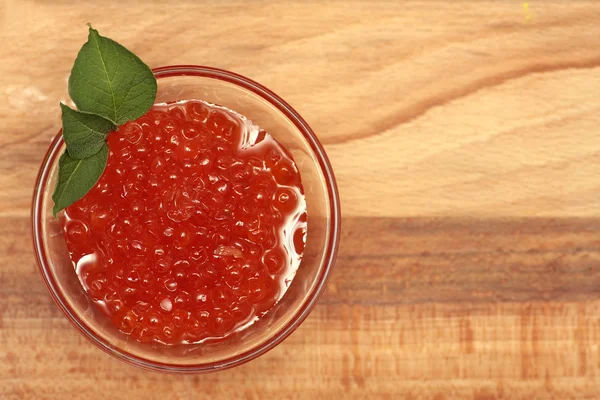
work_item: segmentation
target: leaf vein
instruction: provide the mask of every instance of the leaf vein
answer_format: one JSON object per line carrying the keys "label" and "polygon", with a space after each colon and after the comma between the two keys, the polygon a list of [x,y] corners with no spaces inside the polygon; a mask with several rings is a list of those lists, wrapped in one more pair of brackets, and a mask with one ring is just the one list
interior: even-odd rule
{"label": "leaf vein", "polygon": [[[99,57],[102,62],[103,69],[106,75],[107,82],[110,90],[113,104],[113,110],[115,110],[116,106],[115,96],[114,91],[112,87],[112,83],[109,78],[108,71],[102,52],[100,48],[99,42],[97,37],[93,36],[99,53],[100,53],[100,57]],[[114,111],[114,115],[113,118],[116,122],[116,111]]]}

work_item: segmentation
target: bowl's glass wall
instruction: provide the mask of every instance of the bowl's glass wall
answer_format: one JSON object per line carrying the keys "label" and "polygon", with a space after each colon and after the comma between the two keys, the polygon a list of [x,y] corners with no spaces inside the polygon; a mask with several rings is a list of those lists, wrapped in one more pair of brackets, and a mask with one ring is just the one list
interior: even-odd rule
{"label": "bowl's glass wall", "polygon": [[173,67],[156,70],[159,86],[157,102],[166,102],[190,99],[200,99],[227,107],[248,117],[272,135],[291,152],[301,173],[306,196],[308,220],[307,229],[307,241],[303,260],[289,289],[279,303],[254,325],[219,342],[167,347],[157,344],[140,344],[119,332],[98,308],[86,296],[71,264],[60,225],[52,215],[52,191],[54,187],[59,157],[64,148],[63,140],[55,140],[40,173],[40,181],[34,197],[34,237],[42,271],[51,292],[64,312],[84,334],[102,348],[121,358],[149,368],[185,371],[190,370],[199,371],[235,365],[260,354],[275,345],[294,329],[309,312],[324,284],[334,261],[339,223],[339,208],[335,186],[326,158],[308,127],[288,106],[265,89],[243,78],[221,71],[189,67]]}

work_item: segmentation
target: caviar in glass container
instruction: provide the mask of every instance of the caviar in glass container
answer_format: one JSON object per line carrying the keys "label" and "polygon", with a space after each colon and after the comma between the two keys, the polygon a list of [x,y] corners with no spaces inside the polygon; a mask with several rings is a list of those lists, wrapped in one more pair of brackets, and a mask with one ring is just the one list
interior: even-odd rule
{"label": "caviar in glass container", "polygon": [[109,135],[108,144],[110,151],[107,167],[99,181],[87,195],[66,209],[62,218],[67,245],[78,276],[87,293],[122,332],[141,342],[159,342],[167,345],[217,340],[248,326],[267,312],[285,293],[300,263],[306,235],[306,206],[299,172],[290,153],[270,135],[244,117],[228,109],[196,100],[156,105],[144,116],[123,126]]}

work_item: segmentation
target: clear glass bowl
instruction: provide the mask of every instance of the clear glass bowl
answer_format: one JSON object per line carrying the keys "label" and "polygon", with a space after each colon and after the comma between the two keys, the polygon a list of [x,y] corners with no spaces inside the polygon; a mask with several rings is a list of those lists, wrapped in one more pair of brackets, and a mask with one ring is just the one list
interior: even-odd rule
{"label": "clear glass bowl", "polygon": [[76,275],[68,254],[61,227],[52,214],[52,192],[54,188],[59,157],[65,149],[61,134],[55,137],[41,166],[33,195],[32,222],[34,249],[41,274],[55,302],[70,321],[84,336],[107,353],[132,364],[149,369],[170,372],[188,373],[212,371],[232,367],[248,361],[272,349],[294,331],[309,314],[325,286],[334,264],[340,233],[340,204],[333,171],[322,146],[309,126],[295,110],[273,92],[243,76],[214,68],[194,66],[171,66],[154,69],[158,84],[157,103],[190,99],[199,99],[225,106],[246,116],[263,128],[291,151],[300,171],[306,196],[308,217],[306,245],[303,260],[291,285],[279,303],[254,325],[219,342],[200,344],[171,346],[139,343],[118,331],[111,322],[86,295]]}

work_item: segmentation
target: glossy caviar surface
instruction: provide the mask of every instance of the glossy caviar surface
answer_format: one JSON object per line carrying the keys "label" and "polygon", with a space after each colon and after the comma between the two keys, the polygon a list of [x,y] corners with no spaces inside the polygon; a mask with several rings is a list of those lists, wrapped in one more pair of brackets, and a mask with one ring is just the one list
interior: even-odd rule
{"label": "glossy caviar surface", "polygon": [[110,152],[107,167],[96,186],[83,198],[65,210],[63,224],[67,246],[83,287],[121,331],[142,342],[158,342],[166,344],[192,343],[218,339],[248,326],[272,307],[284,293],[294,275],[303,251],[306,228],[305,202],[299,173],[289,152],[263,130],[232,111],[198,101],[154,106],[148,114],[110,134],[108,141]]}

